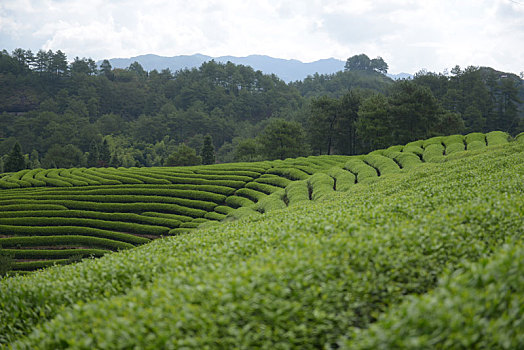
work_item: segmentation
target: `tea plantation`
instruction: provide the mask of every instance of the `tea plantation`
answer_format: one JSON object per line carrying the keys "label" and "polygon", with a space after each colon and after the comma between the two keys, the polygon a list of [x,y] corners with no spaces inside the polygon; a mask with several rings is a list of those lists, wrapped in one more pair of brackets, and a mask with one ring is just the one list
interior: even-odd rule
{"label": "tea plantation", "polygon": [[[274,161],[177,168],[83,169],[26,170],[0,178],[0,246],[15,275],[0,282],[0,346],[17,349],[168,348],[319,348],[390,349],[394,348],[507,349],[524,348],[524,245],[524,134],[512,139],[502,131],[432,138],[376,151],[364,156],[321,156]],[[57,266],[34,272],[27,271],[97,256],[66,266]]]}

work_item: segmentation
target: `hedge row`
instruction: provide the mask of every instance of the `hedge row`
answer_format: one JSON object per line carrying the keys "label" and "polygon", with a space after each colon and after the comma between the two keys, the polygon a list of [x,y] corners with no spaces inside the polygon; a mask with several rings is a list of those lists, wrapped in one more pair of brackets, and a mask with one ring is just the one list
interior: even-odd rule
{"label": "hedge row", "polygon": [[515,140],[518,142],[522,142],[520,143],[524,142],[524,132],[519,133],[517,136],[516,134]]}
{"label": "hedge row", "polygon": [[[22,193],[17,197],[22,198],[26,197],[48,199],[52,196],[59,197],[71,196],[78,200],[84,196],[106,196],[109,198],[116,195],[123,196],[127,195],[142,196],[147,196],[172,197],[201,200],[219,203],[224,201],[226,197],[224,194],[208,192],[199,190],[189,189],[172,189],[160,187],[152,187],[146,188],[138,186],[118,188],[110,187],[92,189],[83,187],[82,190],[78,189],[66,189],[50,191],[33,191]],[[105,199],[100,202],[105,202]]]}
{"label": "hedge row", "polygon": [[442,143],[446,148],[453,144],[463,144],[464,146],[465,141],[465,137],[462,135],[448,135],[450,136],[446,136],[442,137]]}
{"label": "hedge row", "polygon": [[[201,209],[191,208],[177,204],[165,203],[102,203],[85,201],[65,200],[39,200],[40,204],[51,204],[62,205],[61,208],[92,211],[113,212],[138,213],[139,214],[148,211],[155,211],[163,213],[167,213],[176,214],[194,217],[203,217],[207,211]],[[11,202],[20,202],[22,210],[27,210],[24,205],[34,205],[34,201],[28,200],[15,200]],[[10,200],[5,201],[0,201],[0,205],[11,203]]]}
{"label": "hedge row", "polygon": [[307,180],[309,185],[311,189],[311,200],[319,200],[325,198],[333,193],[335,189],[334,190],[335,185],[333,177],[330,176],[324,173],[318,173],[313,175]]}
{"label": "hedge row", "polygon": [[412,145],[410,146],[406,146],[404,147],[402,152],[405,153],[411,153],[422,156],[424,149],[421,147],[416,145]]}
{"label": "hedge row", "polygon": [[422,162],[422,161],[418,155],[414,153],[404,151],[395,156],[394,159],[402,168],[408,170],[413,168],[423,163]]}
{"label": "hedge row", "polygon": [[485,134],[486,138],[487,145],[489,146],[496,145],[505,144],[509,142],[509,136],[507,133],[500,131],[493,131]]}
{"label": "hedge row", "polygon": [[5,249],[0,249],[0,253],[6,253],[14,259],[55,259],[66,258],[79,255],[84,257],[93,256],[98,257],[102,256],[108,252],[107,250],[99,249],[54,249],[56,250],[48,249],[7,249],[3,248]]}
{"label": "hedge row", "polygon": [[293,168],[286,168],[276,167],[278,168],[273,168],[269,169],[266,173],[269,174],[273,174],[281,176],[289,179],[294,181],[297,180],[303,180],[308,178],[309,174],[301,170]]}
{"label": "hedge row", "polygon": [[241,188],[235,192],[235,195],[237,195],[248,198],[254,202],[257,202],[263,198],[267,196],[267,194],[250,188]]}
{"label": "hedge row", "polygon": [[225,203],[229,206],[235,208],[243,207],[253,205],[254,203],[253,201],[247,198],[234,195],[232,196],[227,197]]}
{"label": "hedge row", "polygon": [[42,170],[34,175],[34,178],[37,180],[42,181],[46,183],[46,186],[67,187],[72,187],[73,185],[69,182],[63,181],[60,179],[55,178],[46,176],[54,169],[44,169],[46,170]]}
{"label": "hedge row", "polygon": [[175,214],[171,214],[156,212],[150,212],[146,211],[141,214],[141,216],[148,216],[154,218],[160,218],[179,221],[180,222],[185,222],[193,220],[193,217],[189,216]]}
{"label": "hedge row", "polygon": [[100,185],[102,184],[98,181],[81,176],[74,174],[73,171],[75,169],[61,169],[59,173],[60,177],[74,180],[84,182],[88,185]]}
{"label": "hedge row", "polygon": [[[74,218],[80,218],[95,219],[115,221],[120,221],[132,223],[155,225],[155,226],[178,227],[180,224],[180,220],[176,219],[159,218],[130,213],[108,213],[96,211],[70,210],[23,210],[19,211],[0,211],[0,218],[32,217],[51,217]],[[191,218],[186,219],[191,221]]]}
{"label": "hedge row", "polygon": [[252,189],[266,194],[270,194],[281,189],[281,187],[269,184],[258,182],[252,181],[254,182],[250,182],[245,185],[245,188]]}
{"label": "hedge row", "polygon": [[424,148],[423,159],[426,162],[439,162],[443,160],[445,148],[444,147],[441,143],[433,143]]}
{"label": "hedge row", "polygon": [[85,186],[89,185],[89,183],[85,181],[66,177],[60,175],[61,169],[51,169],[46,175],[48,179],[51,179],[66,182],[72,185],[73,186]]}
{"label": "hedge row", "polygon": [[484,143],[485,146],[486,144],[486,138],[485,134],[478,132],[474,132],[472,133],[466,134],[464,138],[468,147],[467,147],[469,150],[469,144],[476,141]]}
{"label": "hedge row", "polygon": [[119,232],[88,227],[64,226],[49,226],[45,227],[39,226],[22,226],[6,225],[0,224],[0,233],[5,235],[42,236],[65,235],[82,235],[100,238],[104,238],[134,244],[143,244],[149,242],[149,239]]}
{"label": "hedge row", "polygon": [[3,248],[18,247],[57,246],[84,246],[98,248],[102,248],[114,250],[134,248],[134,245],[130,243],[103,238],[79,235],[52,235],[50,236],[43,236],[19,237],[21,236],[14,237],[0,238],[0,244]]}
{"label": "hedge row", "polygon": [[254,180],[254,182],[262,183],[284,188],[290,183],[293,181],[287,178],[276,175],[270,174],[266,174]]}
{"label": "hedge row", "polygon": [[466,145],[463,143],[453,143],[445,146],[445,154],[447,155],[458,152],[465,151]]}
{"label": "hedge row", "polygon": [[293,206],[298,204],[304,201],[309,201],[311,198],[310,190],[310,186],[307,180],[302,180],[300,181],[296,181],[291,183],[287,186],[285,190],[286,192],[286,196],[288,200],[288,205]]}
{"label": "hedge row", "polygon": [[152,176],[147,176],[150,174],[144,171],[143,170],[142,174],[138,174],[129,170],[130,169],[124,169],[104,168],[102,171],[107,174],[112,174],[140,181],[145,184],[171,184],[168,180]]}
{"label": "hedge row", "polygon": [[234,208],[227,206],[218,206],[214,208],[214,211],[218,213],[226,215],[230,213],[235,210]]}
{"label": "hedge row", "polygon": [[259,177],[263,172],[258,172],[250,170],[229,170],[231,171],[225,170],[207,170],[203,169],[201,170],[197,170],[193,171],[197,174],[212,175],[224,175],[228,176],[232,175],[250,177],[251,179]]}
{"label": "hedge row", "polygon": [[42,260],[38,261],[20,262],[12,262],[12,269],[16,271],[16,270],[27,271],[33,271],[38,269],[47,268],[56,265],[63,265],[72,262],[68,259],[56,259],[52,260]]}
{"label": "hedge row", "polygon": [[357,182],[362,182],[363,180],[376,178],[378,175],[376,169],[367,164],[362,160],[355,157],[347,161],[343,166],[343,168],[349,171],[354,174],[356,174]]}
{"label": "hedge row", "polygon": [[385,175],[395,173],[399,173],[400,169],[399,165],[392,159],[382,155],[368,155],[362,160],[377,170],[378,175]]}
{"label": "hedge row", "polygon": [[262,213],[264,213],[275,210],[279,209],[283,209],[287,207],[285,200],[287,200],[285,191],[286,190],[282,189],[275,192],[270,195],[266,196],[254,205],[252,208]]}
{"label": "hedge row", "polygon": [[39,186],[46,186],[46,184],[44,181],[36,179],[35,178],[36,173],[37,173],[43,169],[33,169],[31,170],[30,170],[23,175],[21,179],[27,182],[31,183],[31,185],[36,187]]}
{"label": "hedge row", "polygon": [[203,217],[210,220],[216,220],[220,221],[226,218],[227,215],[225,214],[219,213],[215,211],[213,212],[209,212]]}
{"label": "hedge row", "polygon": [[329,169],[327,173],[330,176],[335,179],[335,187],[336,191],[344,192],[349,190],[356,182],[356,176],[352,173],[337,166]]}
{"label": "hedge row", "polygon": [[467,150],[474,150],[481,149],[486,147],[486,145],[485,141],[471,141],[471,142],[467,144]]}
{"label": "hedge row", "polygon": [[428,146],[435,144],[440,145],[442,145],[443,136],[438,136],[423,140],[422,145],[422,146],[425,150]]}
{"label": "hedge row", "polygon": [[64,210],[68,209],[65,205],[51,204],[43,204],[28,202],[21,204],[3,204],[1,207],[2,211],[14,211],[12,212],[21,211],[28,211],[32,210],[36,211],[43,210]]}
{"label": "hedge row", "polygon": [[170,228],[166,227],[118,221],[112,221],[88,218],[66,217],[29,217],[19,216],[21,217],[3,218],[0,217],[0,225],[29,226],[69,226],[88,227],[106,230],[111,230],[121,232],[137,234],[160,235],[167,233]]}
{"label": "hedge row", "polygon": [[137,179],[133,177],[126,176],[121,172],[116,173],[107,171],[106,168],[93,168],[95,169],[90,169],[85,171],[85,173],[91,174],[111,180],[119,181],[120,183],[125,184],[144,184],[144,181]]}
{"label": "hedge row", "polygon": [[86,180],[94,181],[98,182],[103,185],[118,185],[122,184],[122,182],[118,180],[113,179],[109,179],[105,177],[99,176],[92,170],[83,168],[81,169],[73,169],[71,173],[81,177],[86,178]]}

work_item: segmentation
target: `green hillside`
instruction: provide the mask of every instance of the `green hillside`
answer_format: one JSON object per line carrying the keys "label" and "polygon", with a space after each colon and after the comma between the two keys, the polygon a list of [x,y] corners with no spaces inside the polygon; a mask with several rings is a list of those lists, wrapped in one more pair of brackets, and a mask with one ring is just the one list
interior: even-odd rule
{"label": "green hillside", "polygon": [[0,244],[3,254],[12,257],[11,269],[15,271],[28,271],[57,264],[67,264],[89,256],[99,257],[108,252],[129,248],[163,236],[174,235],[190,231],[200,226],[212,224],[227,218],[239,218],[246,215],[258,215],[276,209],[280,209],[306,201],[324,198],[334,192],[346,192],[356,183],[371,182],[384,175],[405,172],[425,162],[441,161],[453,153],[508,142],[508,135],[500,132],[485,134],[478,133],[434,138],[376,151],[364,156],[316,156],[265,162],[225,164],[191,167],[149,168],[29,169],[5,176],[0,179],[0,223]]}
{"label": "green hillside", "polygon": [[[355,157],[312,157],[280,161],[187,168],[113,169],[82,169],[39,176],[39,171],[11,174],[0,181],[20,187],[1,190],[1,245],[7,253],[46,251],[50,256],[15,256],[15,268],[38,261],[65,263],[82,254],[55,256],[57,251],[81,249],[116,250],[146,242],[155,237],[175,235],[132,249],[67,266],[57,266],[23,276],[8,277],[0,283],[0,343],[17,349],[166,348],[426,348],[520,348],[524,347],[522,246],[524,207],[524,136],[508,142],[507,134],[497,132],[428,139]],[[106,179],[122,184],[79,184]],[[218,220],[227,217],[240,219],[217,224]],[[191,234],[178,234],[191,229]]]}

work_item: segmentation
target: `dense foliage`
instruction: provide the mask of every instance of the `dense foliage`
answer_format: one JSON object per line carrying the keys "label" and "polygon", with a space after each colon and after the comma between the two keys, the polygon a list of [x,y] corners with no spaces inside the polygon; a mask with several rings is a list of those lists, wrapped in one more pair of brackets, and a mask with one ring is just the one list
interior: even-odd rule
{"label": "dense foliage", "polygon": [[[514,75],[498,72],[488,68],[454,68],[450,75],[421,72],[411,81],[394,81],[386,76],[387,65],[382,58],[369,59],[364,53],[348,58],[345,70],[331,75],[314,75],[300,81],[287,84],[274,75],[266,75],[249,67],[227,63],[207,62],[197,69],[172,72],[168,70],[146,72],[136,61],[125,69],[113,69],[107,60],[98,65],[92,59],[76,57],[70,64],[64,52],[40,51],[34,55],[30,50],[17,49],[11,53],[1,51],[0,59],[0,171],[8,172],[24,169],[93,166],[136,166],[191,165],[203,161],[208,162],[213,159],[202,154],[206,134],[211,135],[217,162],[268,160],[287,156],[268,147],[268,136],[287,132],[281,128],[293,125],[293,135],[300,135],[297,143],[282,144],[281,148],[291,149],[302,148],[300,153],[285,151],[291,156],[315,154],[359,154],[391,144],[401,144],[423,138],[450,134],[502,130],[514,135],[523,130],[523,112],[524,88],[521,79]],[[25,162],[7,162],[18,141]],[[172,162],[179,154],[189,155],[188,147],[196,152],[185,162]],[[282,119],[291,124],[280,124],[281,130],[276,132],[274,119]]]}
{"label": "dense foliage", "polygon": [[[138,248],[69,266],[52,268],[26,276],[11,277],[0,282],[0,342],[16,348],[256,348],[375,348],[389,341],[392,347],[484,348],[521,348],[524,344],[522,334],[522,218],[524,211],[523,173],[524,145],[519,139],[508,144],[504,132],[484,135],[484,147],[473,151],[454,151],[454,144],[470,145],[481,140],[478,134],[465,137],[436,138],[381,150],[365,156],[353,157],[343,168],[374,170],[344,192],[336,191],[338,184],[350,184],[353,172],[327,168],[327,173],[315,170],[342,163],[340,156],[275,161],[261,184],[285,184],[284,180],[272,180],[276,174],[286,174],[292,181],[283,192],[276,191],[264,198],[275,197],[265,207],[278,208],[278,199],[300,197],[301,188],[307,190],[300,204],[262,214],[256,209],[241,220],[199,229],[198,233],[167,238]],[[407,149],[418,152],[439,144],[444,148],[438,163],[413,166],[407,171],[395,167],[395,161]],[[403,328],[391,328],[400,321]],[[428,311],[436,316],[428,320]],[[316,195],[320,200],[307,200]]]}

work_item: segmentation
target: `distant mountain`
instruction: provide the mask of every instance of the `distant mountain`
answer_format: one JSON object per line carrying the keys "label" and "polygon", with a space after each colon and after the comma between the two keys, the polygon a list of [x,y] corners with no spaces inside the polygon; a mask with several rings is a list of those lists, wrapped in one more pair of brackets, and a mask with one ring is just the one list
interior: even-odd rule
{"label": "distant mountain", "polygon": [[[316,73],[321,74],[331,74],[344,69],[345,61],[340,60],[333,58],[323,59],[308,63],[305,63],[295,59],[290,60],[270,57],[263,55],[252,55],[245,57],[225,56],[213,57],[200,54],[169,57],[160,56],[152,54],[148,54],[129,58],[116,58],[108,59],[114,68],[127,68],[131,63],[136,62],[140,63],[145,70],[150,71],[155,69],[159,71],[168,67],[172,72],[187,68],[197,68],[203,63],[213,59],[217,62],[226,63],[229,61],[235,64],[250,66],[255,70],[259,70],[266,74],[274,74],[286,82],[302,80],[308,76]],[[406,78],[410,78],[411,74],[401,73],[394,75],[387,74],[393,79]]]}

